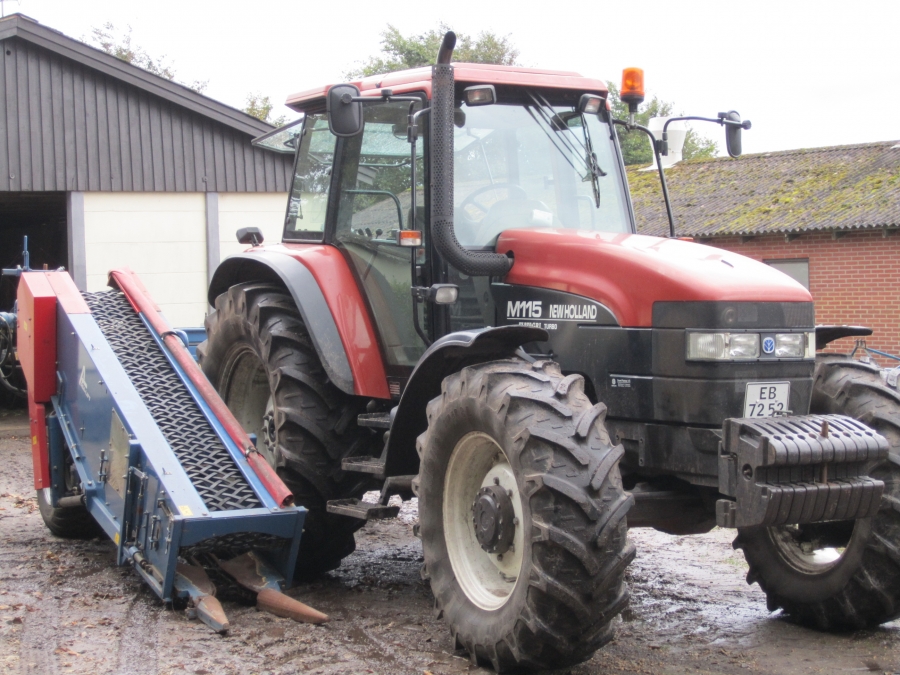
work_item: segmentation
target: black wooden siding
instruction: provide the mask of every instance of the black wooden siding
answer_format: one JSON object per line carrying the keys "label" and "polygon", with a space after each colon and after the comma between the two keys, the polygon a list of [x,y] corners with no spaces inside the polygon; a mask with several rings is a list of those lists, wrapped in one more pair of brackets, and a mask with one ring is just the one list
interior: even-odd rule
{"label": "black wooden siding", "polygon": [[145,91],[15,37],[0,42],[0,191],[286,192],[292,167],[290,157],[251,147],[251,136],[199,115]]}

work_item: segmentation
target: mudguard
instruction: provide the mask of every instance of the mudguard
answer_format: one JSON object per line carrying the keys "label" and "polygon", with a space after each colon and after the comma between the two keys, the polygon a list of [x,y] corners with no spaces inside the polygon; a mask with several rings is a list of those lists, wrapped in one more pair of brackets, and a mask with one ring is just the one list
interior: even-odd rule
{"label": "mudguard", "polygon": [[434,342],[423,355],[416,366],[402,395],[392,423],[386,449],[385,476],[410,475],[418,473],[419,460],[415,448],[416,438],[427,429],[426,407],[428,402],[440,394],[442,381],[449,374],[467,366],[514,356],[521,346],[528,343],[549,340],[549,335],[545,329],[511,325],[450,333]]}
{"label": "mudguard", "polygon": [[818,325],[815,327],[816,343],[816,349],[820,350],[824,348],[831,342],[846,337],[865,337],[873,334],[873,329],[862,326],[836,325]]}
{"label": "mudguard", "polygon": [[[216,298],[233,285],[251,280],[272,281],[284,286],[290,293],[310,334],[314,346],[328,376],[334,385],[347,394],[389,399],[384,369],[367,313],[343,257],[330,246],[308,247],[313,259],[307,264],[298,259],[308,251],[278,250],[257,250],[232,256],[224,260],[215,271],[208,293],[208,302],[214,306]],[[345,320],[346,310],[351,312],[351,321]],[[340,269],[313,269],[317,267],[340,267]],[[329,288],[323,290],[322,283],[327,283]],[[363,332],[362,338],[352,331]]]}

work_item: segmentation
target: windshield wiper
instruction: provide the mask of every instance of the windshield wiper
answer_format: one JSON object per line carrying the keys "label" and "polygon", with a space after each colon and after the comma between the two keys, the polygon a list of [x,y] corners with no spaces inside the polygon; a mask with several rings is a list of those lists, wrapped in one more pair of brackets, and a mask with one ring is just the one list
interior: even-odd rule
{"label": "windshield wiper", "polygon": [[598,162],[597,156],[592,147],[592,141],[589,128],[582,114],[582,124],[584,131],[585,138],[586,160],[589,167],[591,184],[596,207],[600,208],[600,191],[599,178],[604,177],[608,174],[603,171]]}
{"label": "windshield wiper", "polygon": [[[586,172],[582,178],[584,182],[591,181],[595,205],[598,209],[600,205],[600,193],[599,178],[607,175],[599,165],[596,154],[593,149],[590,133],[583,115],[580,115],[584,134],[584,143],[579,142],[576,136],[563,133],[558,133],[566,130],[571,131],[568,122],[571,117],[561,118],[556,112],[543,95],[536,96],[531,92],[527,92],[542,120],[555,132],[551,137],[551,141],[561,150],[555,141],[557,137],[566,148],[574,155],[583,159]],[[575,168],[571,161],[567,159],[570,165]],[[566,125],[561,128],[560,123]],[[564,156],[568,153],[562,152]]]}

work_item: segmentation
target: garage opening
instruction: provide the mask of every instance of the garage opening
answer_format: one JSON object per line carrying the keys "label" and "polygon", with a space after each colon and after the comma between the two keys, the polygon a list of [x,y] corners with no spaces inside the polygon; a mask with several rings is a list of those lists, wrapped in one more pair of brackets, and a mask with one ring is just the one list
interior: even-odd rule
{"label": "garage opening", "polygon": [[[23,237],[27,235],[29,239],[30,263],[32,268],[41,270],[45,264],[50,269],[68,266],[66,192],[0,192],[0,267],[9,268],[22,264]],[[11,311],[15,299],[17,280],[13,277],[0,277],[0,311]]]}

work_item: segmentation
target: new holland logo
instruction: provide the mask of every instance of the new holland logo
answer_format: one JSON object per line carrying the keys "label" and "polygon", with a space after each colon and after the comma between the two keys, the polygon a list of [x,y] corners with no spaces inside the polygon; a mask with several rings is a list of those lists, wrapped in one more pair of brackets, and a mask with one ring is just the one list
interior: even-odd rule
{"label": "new holland logo", "polygon": [[768,354],[772,354],[775,349],[775,342],[774,338],[770,337],[765,337],[762,343],[762,348],[764,353]]}

